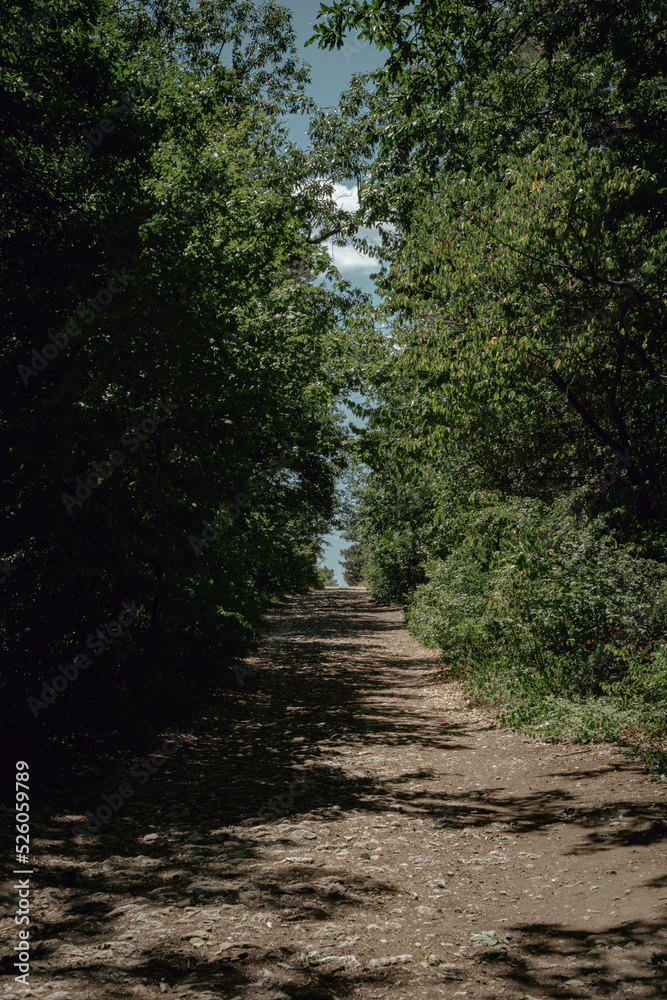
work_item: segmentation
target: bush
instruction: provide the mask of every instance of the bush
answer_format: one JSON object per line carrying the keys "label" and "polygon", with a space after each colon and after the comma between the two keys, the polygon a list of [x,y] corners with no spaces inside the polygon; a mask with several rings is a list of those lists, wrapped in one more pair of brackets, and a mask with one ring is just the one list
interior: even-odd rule
{"label": "bush", "polygon": [[468,529],[461,543],[445,558],[433,560],[426,567],[427,580],[408,599],[405,618],[412,633],[428,646],[441,648],[445,660],[475,697],[498,707],[503,722],[536,729],[552,738],[568,733],[584,739],[614,738],[622,729],[639,722],[646,732],[656,733],[665,728],[667,697],[667,569],[663,563],[638,555],[636,543],[619,544],[607,528],[611,514],[581,525],[566,514],[572,501],[568,495],[550,506],[537,500],[510,500],[486,505],[469,518]]}

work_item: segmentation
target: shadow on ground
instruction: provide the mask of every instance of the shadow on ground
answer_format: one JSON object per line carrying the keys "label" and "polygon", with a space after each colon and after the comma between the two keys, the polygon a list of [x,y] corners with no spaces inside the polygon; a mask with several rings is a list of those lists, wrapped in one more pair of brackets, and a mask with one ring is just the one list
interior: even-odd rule
{"label": "shadow on ground", "polygon": [[[148,769],[134,758],[111,765],[70,760],[67,771],[34,786],[36,876],[33,976],[90,985],[106,996],[131,997],[135,985],[204,996],[240,997],[252,985],[253,997],[332,998],[402,981],[405,969],[324,968],[304,961],[297,947],[261,948],[250,938],[203,960],[197,948],[197,909],[206,906],[245,907],[266,922],[279,918],[282,927],[292,922],[344,921],[350,907],[382,900],[393,906],[395,889],[381,879],[356,875],[328,857],[327,874],[293,860],[257,875],[252,863],[269,845],[299,850],[280,828],[281,819],[334,820],[350,810],[376,816],[410,815],[436,827],[471,828],[504,821],[519,831],[542,831],[565,821],[579,829],[579,852],[603,852],[612,844],[662,844],[667,832],[663,815],[614,800],[584,815],[568,807],[567,769],[560,789],[507,797],[501,789],[438,795],[410,791],[408,786],[432,773],[419,769],[386,782],[330,764],[332,750],[344,743],[435,749],[453,756],[469,747],[465,730],[440,719],[405,713],[402,690],[411,688],[424,663],[395,662],[382,639],[400,628],[383,620],[384,607],[370,605],[359,592],[342,590],[312,593],[298,602],[299,618],[290,602],[274,614],[276,633],[262,644],[253,676],[236,689],[221,689],[183,735],[183,746],[143,781],[136,776]],[[562,953],[573,959],[571,976],[593,984],[601,996],[618,989],[592,945],[589,928],[566,934],[557,925],[508,926],[504,930],[521,934],[521,948],[479,950],[477,962],[519,990],[545,992],[544,974],[536,977],[534,963]],[[149,909],[157,905],[182,910],[182,947],[131,939],[135,953],[121,962],[107,945],[120,906]],[[75,837],[71,828],[114,796],[123,782],[134,792],[96,832]],[[599,939],[620,947],[655,940],[658,926],[639,921],[606,929]],[[623,804],[631,820],[624,831],[599,836],[600,820]],[[554,976],[548,987],[552,997],[580,995]],[[258,966],[280,971],[279,986],[264,986]],[[98,941],[100,949],[77,962],[76,949]],[[49,896],[49,909],[40,915],[39,893]],[[442,984],[457,978],[443,971]],[[2,901],[13,907],[12,891]],[[2,969],[11,974],[11,958]]]}

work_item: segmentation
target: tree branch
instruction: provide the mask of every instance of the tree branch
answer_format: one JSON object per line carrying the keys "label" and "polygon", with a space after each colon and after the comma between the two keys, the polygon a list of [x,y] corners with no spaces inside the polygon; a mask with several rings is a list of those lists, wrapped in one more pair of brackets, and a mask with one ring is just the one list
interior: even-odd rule
{"label": "tree branch", "polygon": [[306,237],[306,242],[312,245],[318,245],[330,238],[332,236],[342,234],[343,228],[337,228],[322,232],[316,236],[312,236]]}
{"label": "tree branch", "polygon": [[556,370],[552,369],[547,373],[548,379],[562,392],[566,399],[582,418],[588,427],[593,430],[596,435],[616,453],[621,454],[620,446],[614,440],[597,422],[578,399],[565,381]]}

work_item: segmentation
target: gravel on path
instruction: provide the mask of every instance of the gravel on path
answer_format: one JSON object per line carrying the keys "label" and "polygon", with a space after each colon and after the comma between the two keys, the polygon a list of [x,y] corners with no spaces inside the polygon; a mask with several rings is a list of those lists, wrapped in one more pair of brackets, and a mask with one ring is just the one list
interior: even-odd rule
{"label": "gravel on path", "polygon": [[[38,789],[32,853],[30,989],[14,981],[15,895],[12,879],[3,885],[3,973],[0,997],[86,998],[184,997],[205,1000],[302,1000],[469,997],[475,1000],[667,996],[667,969],[664,785],[651,782],[617,745],[549,745],[493,724],[484,711],[468,705],[459,685],[443,675],[437,651],[425,649],[407,633],[400,608],[371,603],[364,588],[330,588],[287,600],[268,615],[268,632],[236,688],[221,687],[167,756],[140,764],[135,758],[86,770],[75,761],[69,780]],[[73,831],[126,783],[133,792],[95,832]]]}

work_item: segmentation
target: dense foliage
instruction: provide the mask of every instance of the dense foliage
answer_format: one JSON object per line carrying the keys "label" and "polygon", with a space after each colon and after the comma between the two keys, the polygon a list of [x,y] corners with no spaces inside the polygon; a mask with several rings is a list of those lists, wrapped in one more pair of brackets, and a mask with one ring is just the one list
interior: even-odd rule
{"label": "dense foliage", "polygon": [[404,601],[411,629],[437,648],[477,694],[501,704],[508,717],[555,732],[611,735],[632,726],[656,732],[667,728],[665,577],[667,375],[664,332],[667,326],[666,218],[667,160],[667,7],[662,0],[553,4],[543,0],[402,3],[332,3],[316,31],[321,45],[338,46],[349,28],[387,48],[385,69],[355,81],[336,112],[320,115],[315,132],[344,173],[354,155],[361,187],[359,220],[383,230],[381,304],[375,321],[385,332],[385,349],[376,358],[361,454],[372,470],[352,526],[365,551],[365,571],[376,597]]}
{"label": "dense foliage", "polygon": [[[2,701],[24,733],[136,728],[145,720],[180,708],[247,645],[268,598],[318,585],[316,564],[334,508],[336,475],[341,466],[341,428],[333,410],[337,393],[353,386],[338,323],[352,299],[321,246],[323,232],[345,227],[315,160],[288,143],[281,116],[305,107],[305,70],[296,64],[289,15],[281,8],[220,0],[115,4],[112,0],[65,4],[56,0],[47,9],[14,2],[4,12],[0,86],[8,124],[2,140],[0,192],[4,358],[1,370],[3,567],[0,632]],[[335,283],[315,284],[324,273]]]}
{"label": "dense foliage", "polygon": [[[414,633],[439,649],[476,695],[498,704],[507,718],[550,734],[613,735],[629,727],[656,734],[667,728],[666,321],[667,4],[662,0],[472,2],[340,0],[325,8],[316,34],[322,46],[341,46],[349,29],[387,50],[385,69],[353,80],[338,109],[317,112],[305,96],[306,70],[296,62],[289,16],[281,7],[226,0],[30,4],[11,0],[3,24],[0,84],[5,118],[0,175],[4,363],[0,371],[3,426],[1,692],[18,728],[65,734],[132,727],[187,706],[250,642],[267,601],[281,593],[321,586],[333,577],[319,566],[324,535],[350,505],[336,491],[349,441],[335,401],[364,387],[368,399],[354,463],[356,508],[346,521],[345,582],[367,582],[378,599],[402,602]],[[351,235],[362,250],[368,225],[381,231],[377,310],[339,279],[321,243]],[[314,113],[311,151],[290,144],[283,116],[306,108]],[[333,180],[360,179],[360,209],[347,215],[331,199]]]}

